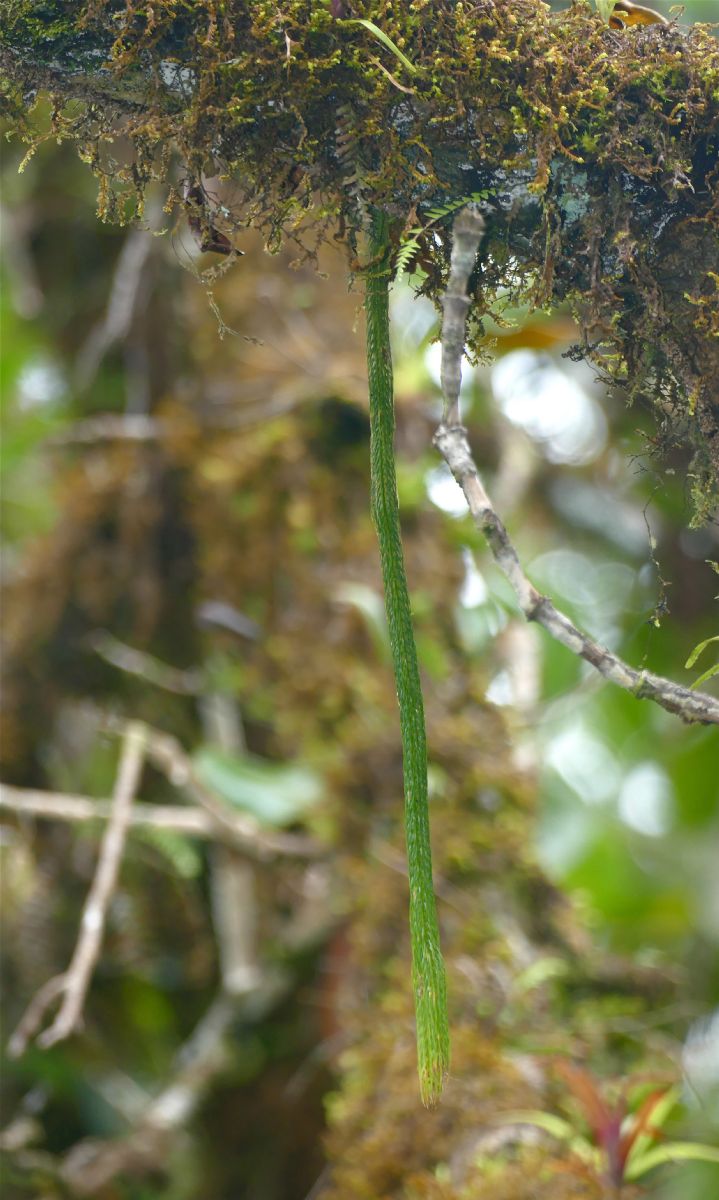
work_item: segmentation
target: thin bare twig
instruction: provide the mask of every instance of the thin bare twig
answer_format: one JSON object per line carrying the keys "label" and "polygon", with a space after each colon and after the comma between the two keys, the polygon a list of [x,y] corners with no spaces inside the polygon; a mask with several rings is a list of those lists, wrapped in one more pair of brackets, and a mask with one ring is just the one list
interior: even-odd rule
{"label": "thin bare twig", "polygon": [[[104,441],[149,442],[164,442],[171,432],[171,424],[166,420],[140,413],[101,413],[95,416],[83,419],[55,433],[46,440],[45,445],[51,449],[77,445],[93,445]],[[218,431],[233,431],[250,427],[287,415],[311,398],[294,392],[288,395],[279,395],[269,402],[264,398],[247,400],[241,409],[232,408],[228,411],[202,413],[197,415],[198,433],[212,434]]]}
{"label": "thin bare twig", "polygon": [[77,1027],[80,1021],[89,984],[99,955],[108,907],[117,882],[132,807],[140,779],[145,755],[145,730],[141,724],[134,722],[128,726],[123,742],[110,815],[100,847],[96,871],[84,907],[76,946],[67,971],[43,986],[41,1002],[36,996],[9,1042],[8,1051],[11,1056],[19,1056],[38,1028],[49,1005],[61,994],[62,1002],[53,1024],[36,1038],[44,1049],[68,1037]]}
{"label": "thin bare twig", "polygon": [[10,1058],[19,1057],[35,1034],[42,1022],[46,1012],[55,1001],[62,995],[65,985],[65,975],[57,975],[46,981],[33,996],[8,1043],[7,1052]]}
{"label": "thin bare twig", "polygon": [[[231,826],[227,829],[206,811],[196,806],[164,805],[141,803],[133,806],[130,817],[130,831],[147,828],[171,831],[208,841],[226,843],[262,860],[275,856],[314,858],[322,853],[321,845],[308,836],[255,829],[248,817],[230,815]],[[113,802],[84,795],[57,793],[35,789],[24,789],[0,783],[0,809],[23,816],[74,823],[109,820]]]}
{"label": "thin bare twig", "polygon": [[83,389],[90,386],[95,378],[105,356],[112,347],[127,338],[134,320],[144,300],[146,269],[155,242],[148,229],[134,228],[127,234],[114,270],[110,295],[106,311],[98,324],[92,329],[79,354],[76,369],[78,385]]}
{"label": "thin bare twig", "polygon": [[[243,849],[250,840],[254,845],[254,857],[262,858],[264,850],[270,858],[276,853],[292,853],[283,848],[295,844],[289,836],[262,830],[256,820],[252,817],[231,812],[226,803],[200,779],[191,758],[176,738],[162,731],[149,728],[147,732],[147,752],[153,763],[166,777],[171,784],[185,792],[195,804],[205,810],[214,822],[225,835],[214,840],[227,843],[234,839],[239,849]],[[103,722],[104,728],[109,732],[122,735],[127,726],[127,721],[108,716]],[[316,845],[306,838],[305,846]]]}
{"label": "thin bare twig", "polygon": [[95,416],[83,419],[54,434],[45,443],[52,448],[56,446],[93,444],[103,441],[113,441],[148,442],[162,439],[168,432],[167,422],[159,418],[139,413],[102,413]]}
{"label": "thin bare twig", "polygon": [[93,1196],[121,1175],[136,1176],[155,1170],[166,1161],[178,1131],[186,1131],[195,1112],[215,1080],[233,1059],[227,1036],[236,1020],[257,1024],[285,998],[294,980],[289,973],[275,969],[262,974],[253,990],[238,998],[220,991],[176,1055],[173,1073],[157,1096],[151,1099],[127,1135],[116,1139],[84,1139],[73,1146],[63,1160],[59,1173],[62,1182],[77,1196]]}
{"label": "thin bare twig", "polygon": [[442,349],[441,372],[441,386],[444,404],[443,413],[443,424],[450,426],[460,423],[459,397],[461,382],[461,366],[464,349],[466,318],[470,300],[467,290],[469,279],[475,264],[485,225],[480,209],[476,204],[468,204],[456,215],[453,225],[453,236],[449,277],[442,303],[443,316],[441,341]]}
{"label": "thin bare twig", "polygon": [[459,392],[468,300],[466,289],[482,234],[481,215],[469,205],[455,217],[450,283],[443,307],[442,352],[442,383],[444,399],[444,416],[433,440],[463,492],[476,525],[486,538],[493,557],[513,588],[521,609],[527,620],[539,623],[559,642],[589,663],[608,680],[639,698],[648,698],[688,723],[719,724],[719,699],[693,690],[649,672],[632,668],[611,651],[584,634],[551,601],[534,587],[525,574],[514,546],[485,489],[471,451],[466,430],[460,422]]}
{"label": "thin bare twig", "polygon": [[[223,988],[229,995],[240,995],[255,988],[262,974],[258,950],[258,867],[229,846],[213,846],[210,857],[210,892],[212,916]],[[234,697],[216,689],[201,697],[200,712],[205,740],[216,745],[229,754],[243,754],[246,750],[246,741],[240,708]]]}
{"label": "thin bare twig", "polygon": [[172,667],[149,653],[137,649],[121,641],[105,630],[96,630],[87,637],[87,643],[94,652],[105,661],[123,671],[137,676],[156,686],[180,695],[198,695],[202,690],[205,681],[202,671],[192,669],[184,670]]}
{"label": "thin bare twig", "polygon": [[373,55],[369,54],[368,57],[384,74],[395,88],[404,93],[412,95],[416,94],[416,89],[402,84],[395,77],[384,65],[378,58]]}
{"label": "thin bare twig", "polygon": [[189,1036],[176,1053],[171,1074],[159,1092],[144,1102],[126,1135],[114,1138],[84,1138],[76,1143],[61,1157],[12,1145],[22,1137],[32,1137],[35,1131],[9,1128],[0,1140],[10,1143],[0,1147],[12,1153],[15,1167],[53,1182],[52,1195],[71,1193],[76,1197],[94,1196],[121,1178],[144,1177],[165,1165],[178,1136],[186,1137],[196,1110],[215,1082],[233,1060],[232,1043],[228,1035],[235,1023],[258,1024],[286,998],[295,982],[293,974],[274,967],[265,971],[254,989],[240,997],[231,996],[220,990]]}

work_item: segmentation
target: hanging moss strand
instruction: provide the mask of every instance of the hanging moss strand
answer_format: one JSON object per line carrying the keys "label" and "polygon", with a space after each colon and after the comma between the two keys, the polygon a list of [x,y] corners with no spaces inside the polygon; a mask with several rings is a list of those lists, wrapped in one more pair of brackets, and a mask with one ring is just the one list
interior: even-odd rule
{"label": "hanging moss strand", "polygon": [[388,223],[385,215],[376,211],[372,218],[365,302],[371,436],[371,507],[379,544],[390,643],[398,698],[403,752],[406,834],[410,897],[410,926],[420,1088],[423,1103],[430,1108],[437,1104],[449,1062],[449,1036],[444,965],[442,960],[432,875],[427,786],[427,754],[423,703],[401,539],[394,456],[394,426],[393,379],[389,327],[389,285],[390,277]]}

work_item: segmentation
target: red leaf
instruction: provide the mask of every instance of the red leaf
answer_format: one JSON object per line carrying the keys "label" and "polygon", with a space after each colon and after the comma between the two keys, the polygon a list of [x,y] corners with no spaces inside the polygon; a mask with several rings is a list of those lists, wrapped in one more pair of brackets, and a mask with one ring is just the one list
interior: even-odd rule
{"label": "red leaf", "polygon": [[656,1140],[660,1135],[660,1131],[656,1129],[651,1129],[649,1123],[657,1105],[666,1095],[668,1088],[656,1090],[647,1096],[633,1117],[631,1126],[622,1137],[619,1146],[619,1162],[623,1171],[632,1148],[640,1136],[645,1134]]}
{"label": "red leaf", "polygon": [[556,1063],[556,1072],[564,1081],[580,1104],[597,1144],[604,1145],[603,1131],[616,1121],[617,1115],[605,1102],[591,1075],[583,1069],[566,1060],[562,1060]]}

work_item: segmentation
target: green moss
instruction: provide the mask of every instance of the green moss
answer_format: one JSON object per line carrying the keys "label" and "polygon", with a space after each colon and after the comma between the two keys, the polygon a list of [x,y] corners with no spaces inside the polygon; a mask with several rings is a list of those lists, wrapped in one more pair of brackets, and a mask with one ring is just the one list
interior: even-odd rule
{"label": "green moss", "polygon": [[[328,2],[221,0],[93,0],[65,3],[6,0],[0,46],[4,73],[3,104],[11,122],[31,141],[47,134],[22,124],[23,97],[45,87],[53,98],[52,134],[72,138],[101,181],[100,210],[105,219],[125,219],[141,210],[145,188],[158,179],[166,188],[170,207],[183,208],[183,194],[172,181],[220,175],[234,180],[236,203],[219,219],[212,196],[204,197],[204,221],[232,234],[251,224],[262,226],[271,248],[302,230],[308,247],[343,228],[351,256],[369,204],[390,212],[395,240],[416,212],[447,198],[489,189],[487,254],[476,283],[472,328],[481,351],[481,318],[500,288],[516,302],[571,302],[583,328],[580,352],[596,361],[606,376],[656,404],[663,445],[682,439],[693,445],[700,508],[710,508],[719,475],[719,424],[707,381],[717,376],[719,352],[706,327],[707,289],[695,297],[698,271],[719,269],[719,207],[716,203],[719,150],[719,44],[703,26],[611,31],[582,0],[553,15],[540,0],[483,0],[470,6],[448,0],[357,0],[351,14],[374,22],[414,67],[412,72],[366,26],[333,18]],[[427,274],[421,289],[436,300],[447,277],[448,230],[440,226],[424,248]],[[676,251],[681,287],[662,277],[662,263]],[[119,130],[131,158],[111,152]]]}

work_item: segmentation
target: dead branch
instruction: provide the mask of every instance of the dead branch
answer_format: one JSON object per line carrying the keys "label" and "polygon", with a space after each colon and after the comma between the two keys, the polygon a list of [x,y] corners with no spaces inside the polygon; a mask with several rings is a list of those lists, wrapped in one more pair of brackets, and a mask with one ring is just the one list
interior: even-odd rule
{"label": "dead branch", "polygon": [[[232,996],[253,990],[262,974],[258,958],[258,892],[257,866],[226,846],[219,845],[212,848],[210,859],[210,890],[212,917],[216,940],[221,978],[224,990]],[[240,708],[232,696],[217,690],[208,692],[200,698],[200,709],[204,738],[231,754],[243,754],[247,747]]]}
{"label": "dead branch", "polygon": [[203,672],[196,670],[183,670],[170,666],[149,653],[137,649],[121,641],[105,630],[96,630],[86,639],[89,646],[103,660],[123,671],[137,676],[156,686],[180,695],[196,695],[201,692],[204,682]]}
{"label": "dead branch", "polygon": [[[172,428],[166,419],[139,413],[102,413],[78,421],[50,436],[45,443],[50,449],[78,445],[92,445],[106,441],[122,441],[143,443],[167,440]],[[247,398],[242,408],[220,413],[204,412],[197,416],[200,432],[233,431],[261,424],[288,414],[300,407],[306,398],[293,393],[287,396],[279,396],[269,401],[261,396]]]}
{"label": "dead branch", "polygon": [[461,365],[465,341],[466,318],[470,303],[468,292],[468,282],[476,261],[477,253],[484,233],[485,225],[480,209],[476,204],[467,204],[456,216],[453,225],[453,235],[449,278],[442,302],[443,317],[441,338],[442,354],[440,379],[444,405],[443,412],[443,423],[450,426],[458,424],[460,419],[459,398],[461,382]]}
{"label": "dead branch", "polygon": [[483,232],[483,220],[475,206],[469,205],[455,217],[450,279],[443,306],[442,353],[443,418],[433,440],[463,492],[477,528],[484,534],[493,557],[511,585],[526,619],[540,624],[559,642],[589,663],[608,680],[639,698],[648,698],[688,723],[719,724],[719,700],[643,670],[632,668],[611,651],[584,634],[552,602],[532,585],[524,572],[513,544],[485,489],[471,451],[466,430],[460,423],[459,394],[467,305],[461,301],[460,292],[465,294]]}
{"label": "dead branch", "polygon": [[217,1077],[231,1061],[226,1038],[236,1021],[258,1023],[284,999],[293,981],[291,974],[275,970],[261,973],[253,989],[240,998],[220,991],[176,1056],[174,1070],[164,1087],[148,1104],[126,1137],[111,1140],[85,1139],[75,1144],[64,1158],[59,1170],[60,1179],[78,1196],[94,1195],[122,1174],[141,1175],[158,1169],[166,1159],[177,1133],[186,1129],[190,1120]]}
{"label": "dead branch", "polygon": [[91,331],[79,353],[76,367],[77,381],[80,388],[87,388],[92,384],[104,358],[112,347],[126,339],[136,315],[144,300],[146,269],[154,243],[151,233],[147,228],[134,228],[127,235],[115,267],[107,309],[100,321]]}
{"label": "dead branch", "polygon": [[147,442],[161,439],[168,431],[167,423],[158,418],[140,413],[104,413],[75,422],[66,429],[52,435],[47,441],[47,445],[51,447],[57,446],[94,444],[103,441],[117,441]]}
{"label": "dead branch", "polygon": [[[164,732],[147,728],[147,753],[152,762],[166,777],[171,784],[186,793],[194,804],[202,808],[226,836],[215,840],[227,842],[236,837],[238,829],[242,831],[241,839],[253,841],[256,850],[255,857],[261,857],[261,852],[266,849],[270,858],[276,852],[285,853],[285,849],[275,849],[285,843],[286,835],[264,832],[253,818],[245,815],[240,816],[230,811],[226,803],[199,778],[192,760],[175,737]],[[128,724],[125,720],[107,716],[103,721],[103,728],[108,732],[123,735]]]}
{"label": "dead branch", "polygon": [[100,847],[96,871],[83,910],[77,942],[67,972],[46,984],[31,1003],[10,1041],[7,1052],[13,1057],[19,1056],[38,1029],[48,1007],[59,995],[63,996],[60,1009],[52,1025],[37,1037],[37,1043],[45,1049],[70,1036],[80,1022],[86,995],[100,951],[108,907],[116,886],[134,799],[140,779],[145,755],[145,730],[141,724],[134,722],[128,726],[123,740],[111,811]]}
{"label": "dead branch", "polygon": [[[226,830],[208,812],[195,806],[165,805],[137,803],[132,808],[129,825],[130,831],[146,828],[171,831],[208,841],[229,844],[240,849],[246,854],[264,860],[276,856],[314,858],[323,852],[320,846],[313,838],[297,834],[263,831],[252,827],[251,818],[231,815],[232,829]],[[0,809],[23,816],[74,823],[109,820],[112,810],[112,801],[83,795],[57,793],[35,789],[25,789],[0,783]]]}

